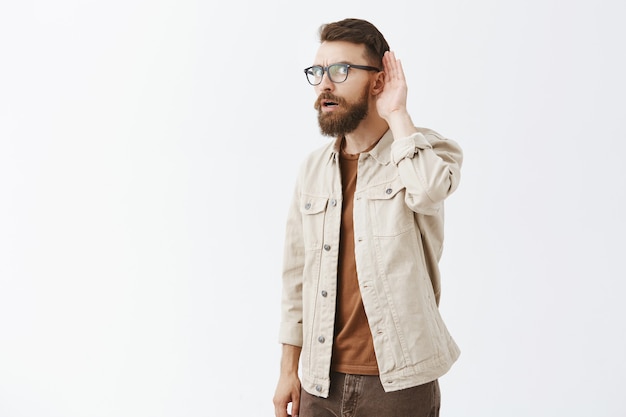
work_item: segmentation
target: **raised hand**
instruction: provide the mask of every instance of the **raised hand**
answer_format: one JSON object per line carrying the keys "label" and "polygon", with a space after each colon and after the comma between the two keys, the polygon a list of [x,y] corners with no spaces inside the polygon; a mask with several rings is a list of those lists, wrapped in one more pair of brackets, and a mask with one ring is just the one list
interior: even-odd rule
{"label": "raised hand", "polygon": [[414,133],[416,129],[407,110],[407,86],[403,69],[400,60],[396,58],[393,52],[387,51],[383,58],[383,68],[385,73],[384,86],[382,92],[376,97],[376,106],[379,116],[385,119],[393,133],[394,138],[401,138]]}
{"label": "raised hand", "polygon": [[400,60],[396,58],[394,52],[387,51],[383,58],[383,69],[385,73],[385,84],[382,92],[377,96],[376,107],[379,115],[388,121],[391,115],[396,112],[406,112],[407,90],[407,86],[402,65]]}

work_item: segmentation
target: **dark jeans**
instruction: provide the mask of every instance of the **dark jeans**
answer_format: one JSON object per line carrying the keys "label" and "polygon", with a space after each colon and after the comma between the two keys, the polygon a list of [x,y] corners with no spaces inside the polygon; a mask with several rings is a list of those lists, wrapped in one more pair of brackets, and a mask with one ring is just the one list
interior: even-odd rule
{"label": "dark jeans", "polygon": [[314,396],[302,390],[299,417],[439,417],[440,393],[437,380],[418,386],[394,392],[385,392],[378,376],[353,375],[338,373],[332,373],[329,397],[325,398]]}

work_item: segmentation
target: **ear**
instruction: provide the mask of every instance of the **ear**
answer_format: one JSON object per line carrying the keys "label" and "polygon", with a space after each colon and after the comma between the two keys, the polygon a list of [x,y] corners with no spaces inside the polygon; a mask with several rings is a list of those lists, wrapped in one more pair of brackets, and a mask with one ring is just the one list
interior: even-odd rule
{"label": "ear", "polygon": [[381,71],[376,73],[372,79],[370,89],[371,87],[371,92],[373,95],[377,95],[381,93],[383,91],[385,83],[385,75],[384,71]]}

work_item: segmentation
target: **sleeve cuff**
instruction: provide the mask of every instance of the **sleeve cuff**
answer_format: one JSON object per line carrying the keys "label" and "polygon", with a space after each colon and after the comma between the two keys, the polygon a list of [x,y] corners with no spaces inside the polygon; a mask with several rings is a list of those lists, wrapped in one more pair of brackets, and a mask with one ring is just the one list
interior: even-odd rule
{"label": "sleeve cuff", "polygon": [[394,141],[391,148],[391,160],[396,165],[405,158],[412,158],[419,149],[432,149],[431,145],[422,133],[416,132],[407,137],[395,140]]}
{"label": "sleeve cuff", "polygon": [[303,346],[303,341],[302,324],[298,323],[299,324],[282,323],[279,330],[279,343],[288,344],[296,346]]}

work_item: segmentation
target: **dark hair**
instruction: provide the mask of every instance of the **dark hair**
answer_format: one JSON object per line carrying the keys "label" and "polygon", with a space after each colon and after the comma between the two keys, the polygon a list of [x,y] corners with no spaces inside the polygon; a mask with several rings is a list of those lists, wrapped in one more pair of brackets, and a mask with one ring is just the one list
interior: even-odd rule
{"label": "dark hair", "polygon": [[391,50],[382,33],[371,23],[361,19],[349,18],[339,21],[321,25],[319,29],[320,42],[329,41],[345,41],[357,44],[361,44],[365,45],[367,58],[371,60],[373,64],[382,67],[382,59],[385,52]]}

